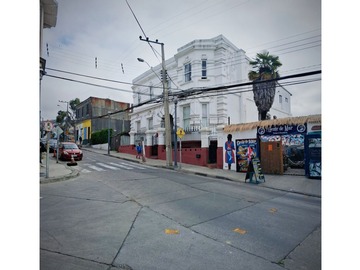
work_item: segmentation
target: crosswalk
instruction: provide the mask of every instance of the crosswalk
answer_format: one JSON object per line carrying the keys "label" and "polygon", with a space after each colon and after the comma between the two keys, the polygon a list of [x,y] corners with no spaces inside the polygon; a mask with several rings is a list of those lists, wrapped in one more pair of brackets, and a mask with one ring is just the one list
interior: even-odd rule
{"label": "crosswalk", "polygon": [[78,168],[81,173],[89,173],[95,171],[99,172],[111,170],[117,171],[120,170],[142,170],[150,168],[153,168],[148,166],[140,164],[131,164],[123,162],[116,163],[114,162],[106,162],[108,163],[100,162],[96,162],[92,163],[82,163]]}

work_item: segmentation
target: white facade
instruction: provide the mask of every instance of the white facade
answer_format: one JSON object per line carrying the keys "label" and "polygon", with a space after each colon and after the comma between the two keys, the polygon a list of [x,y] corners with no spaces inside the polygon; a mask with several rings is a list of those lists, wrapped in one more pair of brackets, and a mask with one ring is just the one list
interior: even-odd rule
{"label": "white facade", "polygon": [[[221,35],[211,39],[195,40],[179,48],[177,54],[165,62],[166,69],[169,76],[169,109],[172,120],[175,116],[175,109],[172,94],[189,92],[203,88],[227,86],[249,82],[248,75],[250,68],[249,59],[243,50],[239,49],[223,36]],[[201,141],[202,147],[207,147],[204,135],[215,139],[217,135],[217,127],[226,125],[253,122],[258,120],[258,112],[253,98],[252,85],[234,88],[224,89],[217,92],[210,92],[195,96],[179,99],[177,106],[177,127],[183,128],[186,133],[182,141]],[[158,103],[151,103],[134,108],[133,113],[130,114],[131,120],[131,145],[138,139],[137,134],[147,134],[142,136],[145,140],[146,145],[153,145],[151,136],[157,135],[158,144],[163,144],[164,125],[163,123],[164,111],[162,99],[163,88],[160,75],[161,65],[155,67],[142,74],[133,80],[134,106],[158,97]],[[279,118],[291,116],[290,98],[291,94],[282,87],[277,87],[275,99],[270,115]]]}

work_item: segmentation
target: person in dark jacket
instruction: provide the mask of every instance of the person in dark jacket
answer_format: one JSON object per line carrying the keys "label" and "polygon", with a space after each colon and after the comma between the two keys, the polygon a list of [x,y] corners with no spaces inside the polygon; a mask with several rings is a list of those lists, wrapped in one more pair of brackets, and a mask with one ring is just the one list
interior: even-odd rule
{"label": "person in dark jacket", "polygon": [[40,163],[42,163],[42,153],[45,152],[46,152],[46,150],[45,146],[43,142],[40,142]]}

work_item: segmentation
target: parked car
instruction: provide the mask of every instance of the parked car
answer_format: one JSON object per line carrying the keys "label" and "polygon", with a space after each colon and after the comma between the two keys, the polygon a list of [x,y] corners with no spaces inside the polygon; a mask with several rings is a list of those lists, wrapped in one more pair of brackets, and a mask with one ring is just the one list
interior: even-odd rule
{"label": "parked car", "polygon": [[49,152],[52,153],[57,149],[57,139],[50,139],[49,142]]}
{"label": "parked car", "polygon": [[[57,146],[57,139],[55,138],[51,138],[51,140],[50,138],[48,142],[49,144],[49,152],[51,153],[55,152],[53,151],[56,150]],[[41,142],[45,144],[46,147],[47,138],[45,137],[44,137],[40,139]]]}
{"label": "parked car", "polygon": [[69,161],[70,161],[73,156],[75,161],[81,161],[83,157],[83,153],[82,150],[79,149],[76,143],[70,142],[63,142],[59,144],[59,155],[58,155],[60,160]]}

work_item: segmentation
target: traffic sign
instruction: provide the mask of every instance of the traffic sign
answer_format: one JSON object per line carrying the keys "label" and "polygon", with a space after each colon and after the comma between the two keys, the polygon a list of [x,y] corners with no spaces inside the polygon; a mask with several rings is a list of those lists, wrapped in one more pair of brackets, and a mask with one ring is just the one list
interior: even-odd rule
{"label": "traffic sign", "polygon": [[55,126],[52,130],[52,132],[56,133],[57,135],[58,136],[62,134],[63,132],[63,131],[58,125],[56,128]]}
{"label": "traffic sign", "polygon": [[182,139],[182,138],[185,134],[184,130],[182,128],[178,128],[177,132],[176,133],[179,138]]}
{"label": "traffic sign", "polygon": [[52,123],[48,121],[49,122],[45,122],[44,125],[44,127],[45,131],[49,131],[48,132],[52,130],[53,126],[53,124]]}

